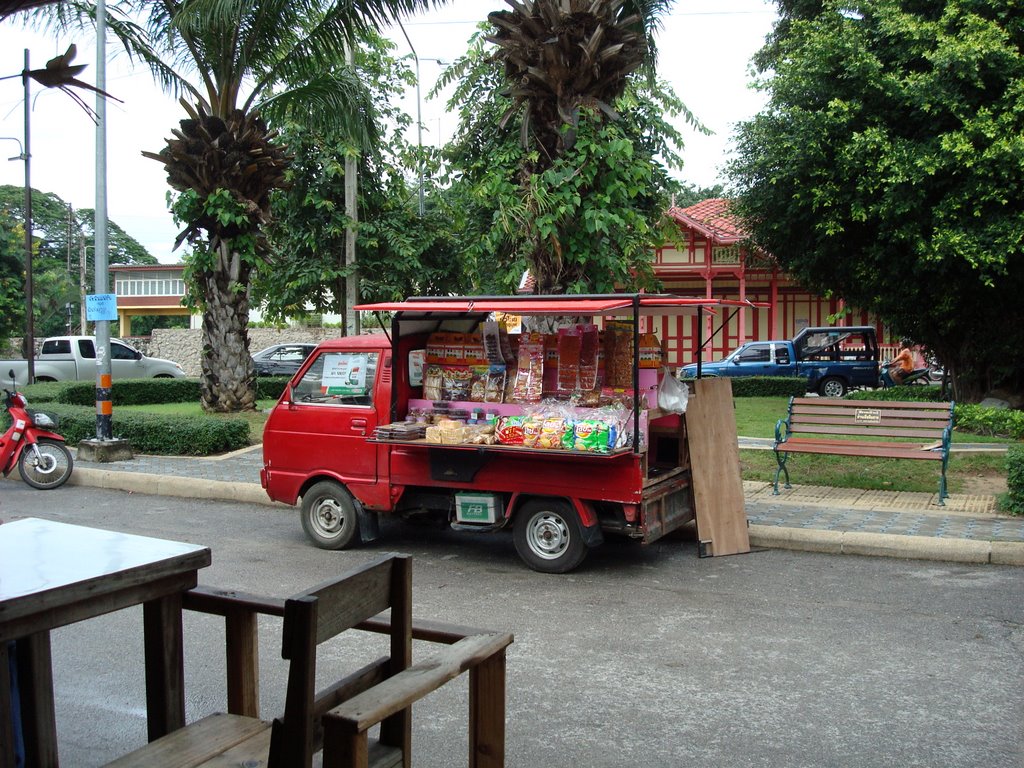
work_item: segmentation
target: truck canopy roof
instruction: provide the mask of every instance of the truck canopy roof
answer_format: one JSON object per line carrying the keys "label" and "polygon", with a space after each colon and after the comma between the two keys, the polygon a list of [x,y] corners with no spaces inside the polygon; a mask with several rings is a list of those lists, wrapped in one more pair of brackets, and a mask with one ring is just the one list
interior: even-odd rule
{"label": "truck canopy roof", "polygon": [[765,307],[769,305],[743,300],[692,298],[664,294],[608,294],[602,295],[557,296],[537,295],[445,297],[415,297],[402,302],[387,302],[355,306],[358,311],[397,312],[421,315],[486,313],[497,312],[512,314],[547,315],[631,315],[635,313],[642,315],[666,315],[695,314],[698,310],[711,311],[720,307]]}

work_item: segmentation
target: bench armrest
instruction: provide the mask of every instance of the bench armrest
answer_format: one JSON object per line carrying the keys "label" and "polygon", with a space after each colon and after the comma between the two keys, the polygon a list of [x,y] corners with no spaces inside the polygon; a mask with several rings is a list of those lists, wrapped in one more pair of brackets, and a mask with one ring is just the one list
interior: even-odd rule
{"label": "bench armrest", "polygon": [[775,427],[775,441],[777,444],[786,442],[791,434],[791,427],[789,419],[789,415],[786,418],[778,420]]}
{"label": "bench armrest", "polygon": [[183,607],[188,610],[222,616],[226,616],[237,611],[259,613],[283,617],[285,600],[277,598],[271,598],[233,590],[228,590],[200,585],[183,594]]}
{"label": "bench armrest", "polygon": [[340,727],[349,732],[361,733],[387,718],[407,708],[412,704],[468,670],[503,652],[506,647],[514,641],[511,633],[493,633],[467,637],[442,649],[427,659],[411,666],[329,711],[323,718],[325,732]]}

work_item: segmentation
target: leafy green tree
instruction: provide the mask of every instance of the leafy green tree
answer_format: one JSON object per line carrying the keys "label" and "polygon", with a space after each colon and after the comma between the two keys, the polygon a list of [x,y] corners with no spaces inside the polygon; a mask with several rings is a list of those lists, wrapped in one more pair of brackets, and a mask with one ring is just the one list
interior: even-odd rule
{"label": "leafy green tree", "polygon": [[[94,211],[90,209],[74,209],[56,194],[32,190],[33,232],[33,318],[36,337],[67,333],[68,314],[67,304],[73,305],[72,316],[77,319],[81,298],[79,284],[80,259],[84,250],[87,264],[86,284],[91,292],[94,283],[92,254]],[[115,222],[111,221],[109,227],[109,264],[157,264],[157,259]],[[0,184],[0,215],[10,222],[16,222],[22,238],[24,231],[24,187]],[[10,287],[21,300],[21,307],[17,312],[17,333],[24,333],[24,244],[22,239],[16,281],[10,283]],[[13,224],[6,224],[8,232]]]}
{"label": "leafy green tree", "polygon": [[[677,151],[683,140],[665,117],[688,112],[669,87],[638,69],[650,57],[637,16],[615,11],[616,3],[597,3],[566,24],[562,9],[538,2],[531,17],[518,8],[510,14],[489,16],[492,23],[509,32],[493,49],[479,35],[471,41],[470,51],[451,68],[441,83],[458,80],[452,103],[460,112],[460,130],[447,156],[456,177],[451,194],[461,199],[465,229],[463,240],[483,292],[515,290],[523,271],[530,270],[540,293],[611,291],[619,287],[654,287],[649,248],[659,237],[656,225],[676,185],[668,176],[668,167],[681,167]],[[555,53],[530,70],[531,85],[520,88],[510,83],[536,52],[529,41],[543,49],[545,40],[557,40]],[[579,83],[586,86],[559,100],[552,82],[572,79],[570,65],[588,73]],[[599,78],[591,83],[592,58],[611,61],[626,49],[623,60],[608,65],[608,83]],[[580,57],[572,50],[582,43],[593,48]],[[541,79],[545,65],[552,71]],[[518,126],[510,120],[519,114]]]}
{"label": "leafy green tree", "polygon": [[740,127],[730,175],[739,195],[737,207],[754,239],[805,285],[880,314],[897,332],[931,348],[953,375],[956,399],[974,399],[998,384],[1020,391],[1024,378],[1024,166],[1021,148],[1024,135],[1024,29],[1017,4],[1008,0],[877,0],[871,3],[791,2],[758,60],[769,100],[765,110]]}
{"label": "leafy green tree", "polygon": [[[407,63],[393,59],[394,45],[380,36],[367,34],[355,53],[355,64],[359,79],[367,85],[375,112],[382,118],[382,141],[358,156],[358,219],[357,242],[359,291],[364,300],[397,300],[409,295],[459,291],[468,280],[454,243],[453,212],[435,183],[437,161],[430,149],[423,149],[430,204],[420,217],[415,202],[417,192],[406,179],[406,170],[419,164],[418,150],[402,138],[411,120],[398,106],[404,87],[416,81]],[[351,222],[343,209],[346,155],[357,150],[346,137],[335,132],[311,130],[293,122],[282,129],[281,136],[292,158],[286,176],[287,188],[274,193],[272,204],[273,222],[267,231],[275,257],[266,268],[258,267],[253,282],[253,296],[270,319],[344,312],[345,285],[350,276],[344,260],[346,231]]]}
{"label": "leafy green tree", "polygon": [[[181,102],[188,116],[160,153],[143,153],[165,164],[169,184],[178,194],[172,209],[183,228],[177,243],[188,241],[194,250],[186,260],[191,300],[203,310],[204,352],[202,358],[201,397],[206,410],[230,412],[255,408],[254,371],[249,353],[247,327],[252,269],[269,256],[263,227],[270,215],[270,191],[284,186],[288,157],[264,120],[283,126],[290,119],[312,129],[342,130],[354,146],[363,148],[376,142],[376,122],[365,89],[344,62],[344,50],[367,31],[376,29],[402,15],[442,3],[428,0],[364,0],[338,3],[327,0],[276,0],[254,3],[244,0],[168,0],[158,3],[130,0],[118,7],[146,20],[142,27],[119,15],[111,19],[110,28],[131,54],[147,63],[162,86],[186,94]],[[59,20],[80,19],[93,11],[91,4],[74,1],[53,5],[48,12]]]}
{"label": "leafy green tree", "polygon": [[713,185],[710,187],[701,187],[685,182],[681,182],[673,191],[675,205],[680,208],[685,208],[691,206],[704,200],[726,197],[726,190],[724,185],[720,184]]}
{"label": "leafy green tree", "polygon": [[24,231],[22,223],[5,209],[0,208],[0,340],[6,341],[12,336],[20,335],[24,328],[25,311],[24,288]]}

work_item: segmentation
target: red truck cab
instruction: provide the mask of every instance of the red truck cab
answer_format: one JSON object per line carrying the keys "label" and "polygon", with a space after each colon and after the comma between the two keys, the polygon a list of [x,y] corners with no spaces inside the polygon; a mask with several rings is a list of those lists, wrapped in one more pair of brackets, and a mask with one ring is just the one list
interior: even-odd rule
{"label": "red truck cab", "polygon": [[454,297],[411,299],[407,302],[356,307],[392,313],[390,331],[322,341],[289,383],[266,423],[263,442],[264,462],[260,480],[272,500],[301,505],[302,528],[317,546],[335,550],[378,538],[378,515],[437,515],[459,530],[481,533],[512,532],[516,551],[528,566],[541,572],[562,573],[573,570],[606,535],[619,535],[650,544],[694,517],[684,416],[659,412],[650,390],[657,371],[639,372],[634,364],[633,408],[624,445],[602,452],[532,448],[515,445],[441,444],[395,436],[390,426],[402,424],[415,406],[431,405],[424,397],[422,367],[429,334],[448,329],[472,330],[495,312],[568,316],[627,316],[637,334],[643,312],[691,313],[712,302],[631,294],[593,297]]}

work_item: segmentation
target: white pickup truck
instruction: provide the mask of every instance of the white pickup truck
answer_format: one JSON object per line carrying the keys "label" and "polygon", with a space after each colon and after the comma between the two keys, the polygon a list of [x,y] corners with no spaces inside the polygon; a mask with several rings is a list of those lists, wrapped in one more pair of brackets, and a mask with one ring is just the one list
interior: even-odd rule
{"label": "white pickup truck", "polygon": [[[51,381],[90,380],[97,378],[95,336],[59,336],[46,338],[34,363],[34,373],[36,382]],[[180,365],[169,360],[148,357],[121,340],[110,339],[111,371],[113,380],[148,378],[180,378],[186,376]],[[6,378],[9,371],[14,371],[15,385],[25,385],[28,379],[28,364],[26,360],[2,360],[0,364],[0,375]]]}

